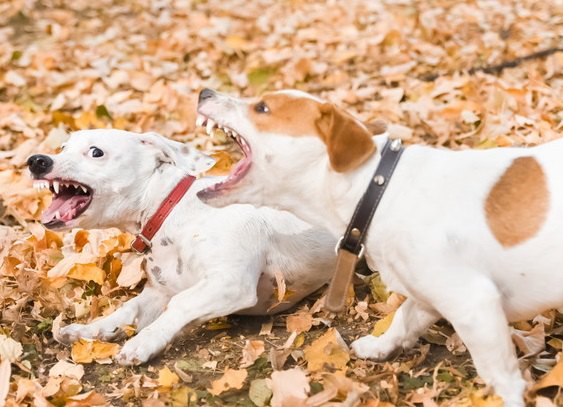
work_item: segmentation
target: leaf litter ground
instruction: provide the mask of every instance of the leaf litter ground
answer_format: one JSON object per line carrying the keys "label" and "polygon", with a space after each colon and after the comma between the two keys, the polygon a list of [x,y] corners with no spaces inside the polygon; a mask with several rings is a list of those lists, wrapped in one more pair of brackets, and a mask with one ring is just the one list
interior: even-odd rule
{"label": "leaf litter ground", "polygon": [[[212,140],[194,128],[196,92],[204,86],[244,95],[255,95],[265,90],[293,87],[309,91],[348,108],[368,123],[381,118],[390,123],[390,132],[409,143],[424,143],[458,149],[532,145],[559,137],[563,126],[563,2],[485,1],[475,2],[390,0],[378,2],[365,0],[337,1],[148,0],[114,1],[10,0],[0,3],[0,312],[0,401],[8,405],[69,406],[116,405],[263,405],[322,406],[458,405],[497,406],[500,400],[486,394],[463,344],[447,323],[438,323],[413,348],[384,363],[356,360],[345,346],[360,335],[384,332],[402,298],[386,292],[376,277],[357,285],[347,313],[337,317],[319,310],[320,291],[289,314],[262,318],[232,316],[187,329],[162,356],[142,367],[122,368],[111,362],[117,347],[99,342],[82,342],[68,349],[52,340],[61,322],[88,321],[111,312],[138,292],[144,282],[138,259],[127,250],[130,237],[118,231],[76,231],[62,235],[44,231],[35,221],[51,199],[48,193],[35,192],[23,166],[30,153],[56,151],[71,130],[109,126],[135,131],[155,131],[181,141],[190,141],[219,159],[213,173],[226,173],[239,154],[219,131]],[[526,378],[536,385],[528,397],[531,406],[563,405],[563,316],[554,310],[515,325],[514,337]],[[502,71],[481,69],[546,50],[545,55]]]}

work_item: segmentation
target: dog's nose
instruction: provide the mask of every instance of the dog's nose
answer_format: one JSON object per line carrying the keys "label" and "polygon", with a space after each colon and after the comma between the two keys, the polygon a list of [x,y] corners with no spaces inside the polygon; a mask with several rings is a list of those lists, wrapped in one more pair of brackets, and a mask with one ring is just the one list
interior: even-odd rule
{"label": "dog's nose", "polygon": [[32,174],[36,176],[44,175],[52,170],[53,164],[53,160],[49,157],[45,155],[37,154],[28,158],[27,163]]}
{"label": "dog's nose", "polygon": [[215,96],[215,91],[212,90],[207,88],[205,88],[200,92],[198,100],[198,104],[200,104],[206,100],[211,98]]}

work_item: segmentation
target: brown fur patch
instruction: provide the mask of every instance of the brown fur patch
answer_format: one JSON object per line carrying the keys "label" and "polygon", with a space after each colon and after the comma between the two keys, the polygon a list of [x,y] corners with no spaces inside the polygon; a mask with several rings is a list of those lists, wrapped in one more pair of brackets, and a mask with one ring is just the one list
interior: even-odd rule
{"label": "brown fur patch", "polygon": [[249,108],[249,116],[258,131],[266,133],[278,133],[293,136],[317,135],[317,131],[315,125],[315,121],[320,115],[320,109],[321,103],[309,98],[301,97],[295,97],[290,95],[275,93],[264,94],[261,100],[269,107],[269,113],[259,113],[255,111],[256,104],[251,104]]}
{"label": "brown fur patch", "polygon": [[538,233],[546,218],[549,206],[549,192],[545,175],[540,165],[534,157],[519,157],[514,160],[490,191],[485,204],[485,209],[487,222],[493,234],[499,243],[505,247],[510,247],[526,241]]}
{"label": "brown fur patch", "polygon": [[[372,133],[353,116],[329,103],[322,103],[313,99],[280,93],[264,94],[261,100],[269,109],[269,113],[260,113],[255,110],[257,104],[250,104],[249,109],[249,116],[258,131],[268,133],[276,133],[293,136],[317,135],[326,144],[331,164],[334,170],[342,172],[354,169],[367,160],[375,152],[375,145],[371,139]],[[379,121],[375,127],[380,133],[385,131],[386,126]]]}

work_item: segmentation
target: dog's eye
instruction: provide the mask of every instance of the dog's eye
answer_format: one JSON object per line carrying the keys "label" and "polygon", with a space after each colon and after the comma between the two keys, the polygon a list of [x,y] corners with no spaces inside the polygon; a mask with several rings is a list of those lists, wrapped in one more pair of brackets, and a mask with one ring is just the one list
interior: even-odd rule
{"label": "dog's eye", "polygon": [[57,152],[57,154],[62,152],[62,150],[63,152],[66,146],[66,143],[64,143],[60,145],[55,151],[56,154]]}
{"label": "dog's eye", "polygon": [[258,113],[269,113],[270,111],[269,107],[267,106],[265,102],[261,101],[262,102],[258,102],[254,107],[254,110]]}
{"label": "dog's eye", "polygon": [[91,146],[89,150],[88,155],[93,158],[99,158],[103,156],[104,154],[104,152],[100,149],[94,146]]}

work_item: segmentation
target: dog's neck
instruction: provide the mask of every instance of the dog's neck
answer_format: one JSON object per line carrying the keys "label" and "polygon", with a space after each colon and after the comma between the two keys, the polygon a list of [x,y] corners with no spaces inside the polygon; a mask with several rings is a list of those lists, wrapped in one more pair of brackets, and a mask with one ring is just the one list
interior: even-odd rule
{"label": "dog's neck", "polygon": [[168,195],[186,175],[185,171],[178,167],[171,165],[161,165],[155,172],[146,184],[144,192],[141,199],[140,210],[136,221],[133,230],[127,230],[131,233],[138,234],[156,212]]}
{"label": "dog's neck", "polygon": [[389,136],[385,133],[373,138],[377,146],[377,150],[372,157],[357,169],[343,173],[339,173],[329,169],[328,157],[314,164],[309,170],[309,176],[298,177],[302,180],[316,180],[316,182],[301,185],[296,188],[299,192],[298,198],[291,196],[287,202],[279,202],[278,206],[294,213],[307,222],[327,228],[335,235],[340,235],[344,232],[356,206],[366,189],[380,161],[382,150]]}

